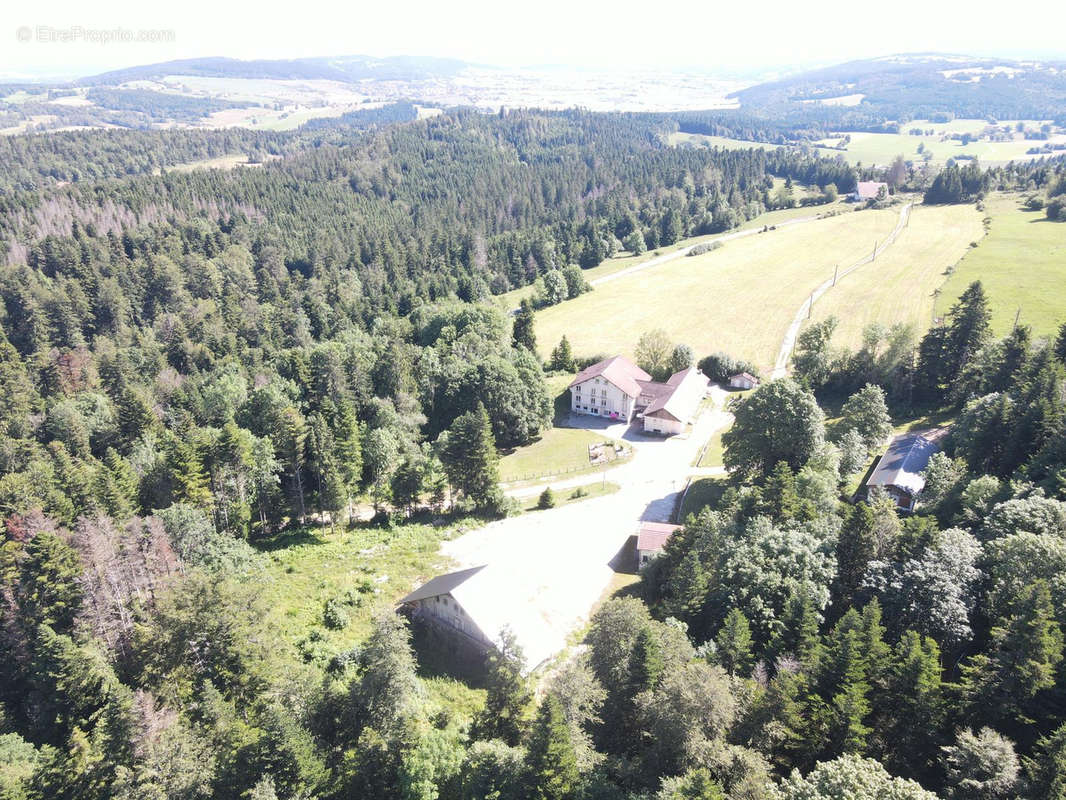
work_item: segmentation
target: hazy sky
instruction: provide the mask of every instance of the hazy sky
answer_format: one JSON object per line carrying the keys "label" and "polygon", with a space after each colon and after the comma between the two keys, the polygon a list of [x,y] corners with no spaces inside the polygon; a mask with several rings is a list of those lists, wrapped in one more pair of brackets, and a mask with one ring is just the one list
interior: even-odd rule
{"label": "hazy sky", "polygon": [[[179,58],[220,55],[242,58],[282,58],[363,53],[379,56],[401,54],[446,56],[499,65],[562,64],[598,67],[699,67],[716,73],[797,67],[889,53],[923,51],[1066,59],[1066,5],[1059,0],[1034,0],[1016,8],[1017,16],[989,12],[984,2],[949,3],[938,0],[896,0],[892,3],[709,0],[662,2],[559,0],[428,2],[417,0],[358,0],[342,3],[307,0],[247,3],[224,0],[185,0],[149,3],[142,0],[106,0],[94,2],[3,0],[0,10],[0,70],[6,77],[39,74],[68,75]],[[118,27],[134,35],[141,29],[173,31],[174,42],[150,43],[84,41],[94,32]],[[83,41],[36,42],[38,25],[61,29],[81,28]]]}

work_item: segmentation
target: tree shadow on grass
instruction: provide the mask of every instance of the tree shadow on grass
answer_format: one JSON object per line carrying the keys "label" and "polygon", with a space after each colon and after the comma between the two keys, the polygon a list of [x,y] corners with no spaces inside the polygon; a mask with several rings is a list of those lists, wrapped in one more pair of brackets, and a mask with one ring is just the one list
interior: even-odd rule
{"label": "tree shadow on grass", "polygon": [[304,527],[296,529],[282,531],[270,538],[257,539],[250,542],[251,546],[259,552],[272,552],[286,549],[300,545],[321,545],[326,543],[325,539],[312,529]]}

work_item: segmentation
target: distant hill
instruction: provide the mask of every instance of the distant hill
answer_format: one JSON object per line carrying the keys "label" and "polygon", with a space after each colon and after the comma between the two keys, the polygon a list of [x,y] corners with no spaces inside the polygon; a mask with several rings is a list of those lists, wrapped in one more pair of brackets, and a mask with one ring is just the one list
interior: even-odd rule
{"label": "distant hill", "polygon": [[978,118],[1015,119],[1062,119],[1066,112],[1066,64],[925,53],[897,55],[849,62],[746,88],[734,94],[745,110],[777,113],[795,111],[799,105],[847,108],[850,113],[888,120],[931,119],[938,115]]}
{"label": "distant hill", "polygon": [[469,65],[465,62],[453,59],[412,56],[400,56],[381,58],[359,55],[281,60],[242,60],[224,57],[186,59],[163,62],[111,71],[80,79],[74,84],[84,86],[117,85],[128,81],[157,79],[169,75],[230,78],[273,79],[324,79],[351,82],[367,79],[404,81],[453,76]]}

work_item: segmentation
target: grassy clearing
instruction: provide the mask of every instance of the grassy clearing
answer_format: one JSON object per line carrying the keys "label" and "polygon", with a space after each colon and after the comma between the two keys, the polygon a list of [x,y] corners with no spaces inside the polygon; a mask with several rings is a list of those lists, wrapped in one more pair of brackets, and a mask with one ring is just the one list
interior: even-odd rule
{"label": "grassy clearing", "polygon": [[689,343],[700,356],[720,349],[753,361],[763,369],[771,369],[783,336],[800,303],[830,273],[835,263],[849,264],[861,257],[892,230],[898,218],[898,209],[879,211],[851,212],[733,241],[719,249],[700,256],[680,258],[602,285],[590,293],[537,313],[536,332],[541,352],[546,356],[564,334],[568,336],[576,354],[623,353],[630,356],[642,332],[662,327],[674,340]]}
{"label": "grassy clearing", "polygon": [[977,248],[967,253],[943,286],[936,307],[936,313],[942,317],[973,280],[982,281],[990,302],[993,314],[992,325],[997,337],[1008,333],[1020,308],[1020,322],[1032,326],[1035,336],[1053,335],[1059,325],[1066,320],[1066,224],[1046,221],[1042,212],[1027,211],[1021,207],[1017,195],[991,195],[986,204],[986,212],[991,219],[990,231]]}
{"label": "grassy clearing", "polygon": [[[964,146],[961,141],[952,139],[942,140],[940,135],[928,136],[914,136],[907,134],[891,134],[856,132],[849,132],[851,139],[843,152],[834,148],[841,141],[839,137],[822,140],[818,143],[830,149],[818,149],[823,155],[832,155],[839,152],[853,163],[887,165],[898,155],[903,155],[905,159],[920,163],[922,155],[917,152],[918,144],[924,144],[924,149],[932,154],[932,161],[939,164],[960,156],[975,156],[984,164],[1004,163],[1013,160],[1026,160],[1040,157],[1026,154],[1028,149],[1042,145],[1044,141],[1017,139],[1011,141],[997,142],[978,140]],[[1048,142],[1053,143],[1064,141],[1064,136],[1053,136]],[[924,127],[924,123],[915,123],[920,127]]]}
{"label": "grassy clearing", "polygon": [[[960,156],[976,156],[982,163],[989,164],[1040,157],[1028,155],[1025,151],[1046,142],[1021,138],[1006,142],[975,141],[963,146],[960,141],[951,139],[941,140],[944,135],[955,133],[979,133],[989,124],[984,120],[959,120],[946,123],[933,123],[925,121],[914,121],[903,125],[903,134],[893,134],[841,131],[833,136],[816,142],[818,152],[824,156],[842,155],[851,163],[875,164],[886,165],[898,155],[919,163],[923,156],[917,152],[918,144],[924,144],[924,150],[931,153],[933,162],[939,164]],[[667,139],[670,145],[701,145],[734,149],[762,148],[769,149],[779,146],[729,138],[696,134],[674,133]],[[912,127],[935,131],[933,135],[913,136],[905,132]],[[852,137],[845,149],[837,149],[846,134]],[[1066,141],[1065,135],[1053,135],[1049,141],[1053,143]],[[1041,121],[1025,121],[1029,128],[1039,128]],[[1014,124],[1005,120],[999,125]]]}
{"label": "grassy clearing", "polygon": [[[586,281],[591,282],[667,254],[698,244],[716,239],[723,234],[711,234],[683,239],[675,244],[637,255],[624,251],[619,252],[596,267],[583,271]],[[793,220],[814,217],[835,209],[851,209],[842,203],[832,206],[824,205],[804,208],[798,207],[767,212],[742,224],[735,231],[741,231],[778,225]],[[532,298],[533,286],[524,286],[494,297],[500,307],[509,310],[517,307],[523,298]],[[813,189],[807,190],[797,184],[794,189],[797,198],[810,194],[816,193]]]}
{"label": "grassy clearing", "polygon": [[[552,489],[555,502],[554,509],[574,502],[578,502],[617,493],[621,487],[616,483],[604,481],[598,481],[577,487],[562,489]],[[522,507],[524,512],[533,512],[547,510],[539,508],[539,495],[533,495],[524,499]]]}
{"label": "grassy clearing", "polygon": [[724,447],[722,441],[722,435],[732,427],[732,422],[730,424],[714,433],[710,439],[697,465],[699,467],[720,467],[724,466]]}
{"label": "grassy clearing", "polygon": [[725,137],[679,132],[674,132],[667,137],[667,143],[672,146],[687,145],[700,145],[710,147],[718,147],[726,149],[777,149],[780,145],[767,143],[746,141]]}
{"label": "grassy clearing", "polygon": [[713,505],[717,503],[728,486],[727,477],[723,476],[714,476],[693,480],[689,487],[684,499],[678,519],[683,523],[690,514],[696,514],[708,505]]}
{"label": "grassy clearing", "polygon": [[[252,164],[248,163],[246,154],[228,154],[226,155],[190,162],[172,165],[165,167],[167,172],[187,172],[197,169],[219,169],[228,170],[240,166],[259,167],[260,163]],[[160,174],[161,170],[156,168],[154,174]]]}
{"label": "grassy clearing", "polygon": [[[295,645],[314,629],[324,650],[332,652],[351,647],[368,634],[373,608],[380,604],[391,605],[418,583],[446,567],[438,553],[439,542],[465,526],[462,522],[445,527],[420,524],[408,524],[390,529],[362,526],[333,533],[327,528],[305,529],[279,538],[263,555],[263,570],[255,579],[285,638]],[[333,599],[343,601],[351,622],[341,630],[329,630],[324,626],[323,613],[326,602]]]}
{"label": "grassy clearing", "polygon": [[982,216],[973,206],[961,206],[913,207],[909,223],[896,240],[875,262],[865,265],[843,278],[816,302],[811,317],[816,321],[834,314],[839,322],[833,345],[856,349],[861,345],[863,329],[873,321],[889,326],[897,321],[913,325],[919,335],[931,325],[936,293],[945,280],[945,274],[968,252],[970,243],[980,240],[983,235]]}
{"label": "grassy clearing", "polygon": [[502,458],[500,462],[500,479],[505,482],[523,481],[545,476],[571,474],[599,469],[599,465],[591,465],[589,459],[589,446],[608,442],[613,446],[616,441],[599,433],[569,428],[549,428],[536,442],[517,449]]}

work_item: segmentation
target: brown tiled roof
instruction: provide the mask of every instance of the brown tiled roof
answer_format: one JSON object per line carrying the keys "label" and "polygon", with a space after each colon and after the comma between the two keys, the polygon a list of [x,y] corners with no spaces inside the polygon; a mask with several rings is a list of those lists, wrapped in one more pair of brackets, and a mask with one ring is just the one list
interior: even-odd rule
{"label": "brown tiled roof", "polygon": [[578,373],[568,387],[573,387],[596,377],[602,377],[631,397],[638,397],[641,393],[641,385],[638,381],[651,381],[651,376],[623,356],[618,355],[604,360],[590,366]]}
{"label": "brown tiled roof", "polygon": [[637,549],[641,551],[654,551],[661,550],[670,536],[683,526],[664,523],[652,522],[642,522],[638,534]]}

